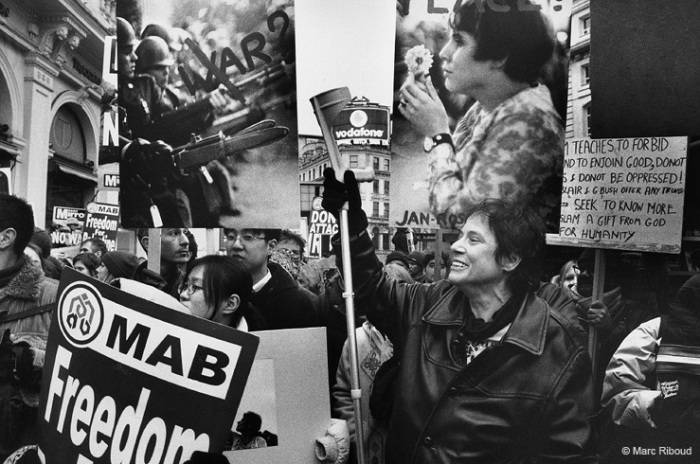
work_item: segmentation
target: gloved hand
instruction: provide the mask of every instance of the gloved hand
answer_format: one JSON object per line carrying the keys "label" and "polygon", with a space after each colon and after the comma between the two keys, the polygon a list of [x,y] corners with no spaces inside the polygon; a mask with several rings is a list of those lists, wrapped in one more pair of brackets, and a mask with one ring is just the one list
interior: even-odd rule
{"label": "gloved hand", "polygon": [[593,327],[605,331],[609,330],[612,325],[612,320],[608,309],[603,302],[596,300],[590,306],[587,312],[588,323]]}
{"label": "gloved hand", "polygon": [[126,149],[122,163],[120,167],[124,171],[122,175],[127,177],[131,180],[137,179],[142,183],[147,185],[154,191],[159,192],[169,187],[174,187],[167,184],[172,184],[176,176],[176,167],[172,155],[172,148],[168,145],[161,141],[151,142],[141,139],[135,139]]}
{"label": "gloved hand", "polygon": [[351,237],[358,235],[367,229],[368,223],[366,215],[362,208],[359,187],[354,174],[351,170],[346,170],[344,174],[344,183],[337,181],[333,168],[327,168],[324,172],[324,190],[323,194],[322,207],[334,216],[337,221],[339,221],[340,211],[344,204],[348,202],[348,230]]}
{"label": "gloved hand", "polygon": [[324,436],[316,439],[315,452],[317,459],[321,462],[333,464],[345,464],[348,460],[350,449],[350,439],[348,427],[346,421],[341,419],[331,419],[331,425],[328,427]]}

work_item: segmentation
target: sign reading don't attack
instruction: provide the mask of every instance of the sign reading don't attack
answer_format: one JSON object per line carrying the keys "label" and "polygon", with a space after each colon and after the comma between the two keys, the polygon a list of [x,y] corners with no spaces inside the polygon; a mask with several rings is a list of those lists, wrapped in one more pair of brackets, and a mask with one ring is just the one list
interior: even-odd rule
{"label": "sign reading don't attack", "polygon": [[570,139],[566,141],[564,177],[559,237],[563,242],[575,245],[671,253],[678,253],[680,249],[686,176],[687,137],[650,137],[646,138],[605,139]]}
{"label": "sign reading don't attack", "polygon": [[222,452],[236,413],[258,345],[258,337],[158,305],[84,276],[70,269],[63,273],[49,338],[45,367],[43,372],[39,418],[41,436],[39,446],[47,464],[128,463],[180,464],[188,460],[194,451]]}

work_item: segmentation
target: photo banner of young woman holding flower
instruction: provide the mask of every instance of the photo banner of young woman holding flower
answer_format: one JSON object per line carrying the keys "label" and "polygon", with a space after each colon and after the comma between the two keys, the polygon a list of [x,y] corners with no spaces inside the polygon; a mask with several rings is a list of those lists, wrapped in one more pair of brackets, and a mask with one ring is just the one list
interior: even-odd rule
{"label": "photo banner of young woman holding flower", "polygon": [[[556,28],[548,10],[536,3],[508,0],[458,0],[449,15],[433,15],[432,21],[406,16],[400,19],[397,33],[398,49],[408,48],[403,63],[396,62],[396,79],[398,111],[395,115],[393,145],[396,173],[402,179],[395,199],[410,198],[413,203],[392,208],[392,226],[449,229],[458,226],[472,206],[487,198],[499,198],[530,203],[547,224],[549,231],[556,232],[560,204],[564,135],[563,113],[566,105],[566,43],[559,40],[569,28],[568,22],[558,22]],[[570,9],[558,14],[569,16]]]}

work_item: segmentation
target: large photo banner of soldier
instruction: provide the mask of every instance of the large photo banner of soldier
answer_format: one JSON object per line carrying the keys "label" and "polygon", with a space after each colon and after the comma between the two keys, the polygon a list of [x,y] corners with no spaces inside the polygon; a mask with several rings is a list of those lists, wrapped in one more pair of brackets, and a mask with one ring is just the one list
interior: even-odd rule
{"label": "large photo banner of soldier", "polygon": [[40,438],[39,447],[47,464],[86,463],[146,463],[179,464],[188,460],[194,451],[222,452],[238,407],[260,339],[252,335],[169,309],[84,276],[71,270],[65,270],[62,277],[47,348],[45,368],[43,372],[39,416]]}
{"label": "large photo banner of soldier", "polygon": [[118,1],[118,15],[119,103],[121,111],[120,139],[124,153],[120,166],[120,186],[123,227],[217,227],[296,228],[299,224],[299,197],[296,104],[295,10],[293,0],[270,0],[250,2],[187,0]]}
{"label": "large photo banner of soldier", "polygon": [[[502,198],[530,202],[545,221],[549,232],[556,233],[559,210],[567,98],[567,79],[571,0],[543,1],[498,1],[409,0],[398,3],[397,21],[392,146],[392,185],[389,221],[389,227],[410,228],[416,233],[424,229],[455,229],[462,225],[469,207],[487,198]],[[485,64],[514,59],[493,76],[480,75],[478,69]],[[429,97],[445,109],[416,105],[417,101]],[[544,17],[549,31],[544,30],[536,16]],[[507,91],[496,86],[496,82],[508,82]],[[407,88],[413,98],[407,98],[402,88]],[[427,79],[434,90],[427,92]],[[488,97],[498,95],[494,102]]]}

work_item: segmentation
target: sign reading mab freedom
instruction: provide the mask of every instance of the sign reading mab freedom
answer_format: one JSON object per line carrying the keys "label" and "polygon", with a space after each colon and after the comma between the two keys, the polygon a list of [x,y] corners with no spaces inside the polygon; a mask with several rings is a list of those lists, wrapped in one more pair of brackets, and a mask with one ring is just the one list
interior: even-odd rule
{"label": "sign reading mab freedom", "polygon": [[578,246],[675,253],[680,251],[682,227],[687,149],[687,137],[654,137],[649,138],[601,139],[568,139],[565,146],[564,176],[559,238],[563,242]]}
{"label": "sign reading mab freedom", "polygon": [[83,240],[90,238],[100,238],[105,242],[109,251],[113,251],[117,249],[116,243],[119,220],[119,206],[97,203],[92,202],[87,205],[87,216],[83,233]]}
{"label": "sign reading mab freedom", "polygon": [[194,451],[222,452],[237,411],[259,342],[258,337],[147,301],[68,269],[63,272],[49,337],[42,380],[39,419],[40,436],[39,447],[46,464],[131,463],[179,464],[188,460]]}

